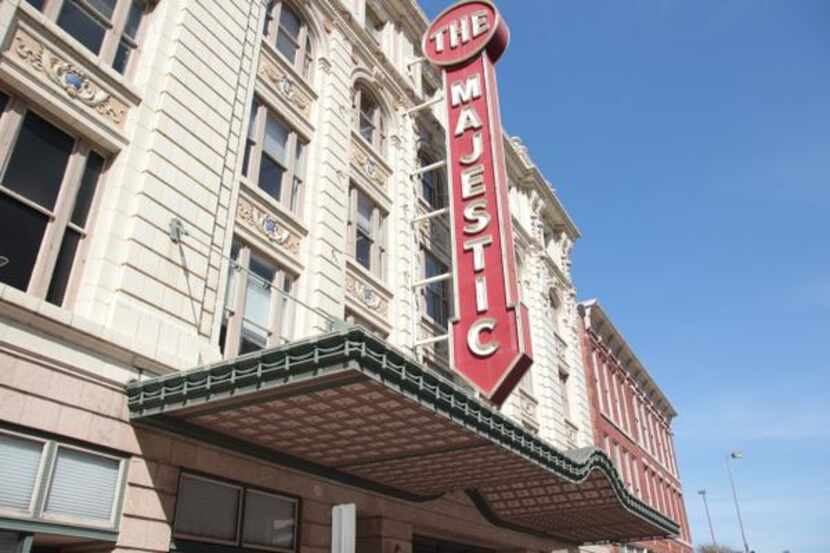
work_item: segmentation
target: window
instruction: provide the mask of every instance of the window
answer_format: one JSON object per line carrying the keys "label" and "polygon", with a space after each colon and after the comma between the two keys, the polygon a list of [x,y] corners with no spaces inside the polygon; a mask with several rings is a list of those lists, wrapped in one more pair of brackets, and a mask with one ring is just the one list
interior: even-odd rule
{"label": "window", "polygon": [[0,107],[5,106],[0,123],[0,135],[14,138],[0,153],[0,159],[7,159],[6,165],[0,169],[0,221],[15,232],[0,233],[0,282],[4,283],[58,305],[65,305],[70,285],[83,262],[85,244],[97,189],[106,165],[105,159],[85,142],[66,133],[31,111],[19,100],[11,99],[0,93]]}
{"label": "window", "polygon": [[356,262],[380,278],[384,278],[386,259],[385,232],[385,222],[386,216],[372,199],[364,192],[353,185],[350,190],[350,210],[348,224],[348,231],[352,254]]}
{"label": "window", "polygon": [[374,95],[363,86],[358,84],[354,89],[353,107],[355,111],[355,124],[358,132],[374,149],[382,154],[385,146],[385,131],[384,127],[385,123],[382,110]]}
{"label": "window", "polygon": [[72,525],[76,524],[111,529],[116,528],[125,472],[126,460],[53,441],[7,432],[0,431],[0,512],[5,516]]}
{"label": "window", "polygon": [[174,535],[180,539],[222,544],[274,551],[294,551],[296,543],[298,500],[293,498],[245,487],[240,484],[225,482],[189,474],[181,474],[176,509]]}
{"label": "window", "polygon": [[571,416],[571,411],[568,385],[569,379],[569,375],[565,370],[560,369],[558,374],[560,386],[560,400],[561,398],[563,416],[566,420],[570,420]]}
{"label": "window", "polygon": [[[443,168],[436,168],[421,174],[421,193],[423,198],[431,208],[437,210],[446,206],[447,200],[442,178],[443,172]],[[433,159],[423,153],[419,155],[419,166],[424,168],[437,162]]]}
{"label": "window", "polygon": [[44,515],[61,518],[70,517],[80,519],[89,519],[109,524],[114,515],[114,507],[120,475],[122,460],[90,453],[61,445],[57,447],[57,452],[49,490],[45,504]]}
{"label": "window", "polygon": [[371,6],[367,4],[365,10],[365,27],[373,39],[378,45],[382,45],[382,35],[384,27],[384,23]]}
{"label": "window", "polygon": [[103,61],[122,74],[126,73],[139,47],[139,40],[146,9],[152,3],[141,0],[26,0],[33,6],[56,20],[57,25]]}
{"label": "window", "polygon": [[275,346],[290,340],[293,320],[293,307],[291,301],[295,279],[270,260],[252,251],[250,247],[238,241],[233,245],[231,254],[234,262],[229,275],[225,311],[220,338],[220,344],[225,357],[229,358]]}
{"label": "window", "polygon": [[[424,286],[425,301],[425,311],[427,316],[436,324],[445,328],[448,326],[449,309],[449,290],[448,281],[435,282]],[[424,278],[431,278],[449,273],[449,268],[434,255],[428,251],[423,250],[424,268]]]}
{"label": "window", "polygon": [[276,201],[287,207],[291,212],[297,214],[302,201],[305,179],[307,142],[300,137],[297,133],[259,102],[255,101],[252,109],[243,164],[243,173],[251,183],[257,186]]}
{"label": "window", "polygon": [[313,54],[310,34],[307,24],[294,7],[284,1],[271,0],[265,23],[264,33],[268,41],[289,63],[297,72],[307,79],[311,77],[313,62]]}

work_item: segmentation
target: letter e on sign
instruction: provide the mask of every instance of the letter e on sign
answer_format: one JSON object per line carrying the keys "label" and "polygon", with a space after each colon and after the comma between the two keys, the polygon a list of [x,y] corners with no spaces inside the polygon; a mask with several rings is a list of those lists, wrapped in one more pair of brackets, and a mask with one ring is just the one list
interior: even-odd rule
{"label": "letter e on sign", "polygon": [[443,70],[448,126],[447,141],[450,209],[453,259],[454,313],[450,331],[451,358],[455,370],[492,402],[501,405],[533,362],[527,310],[520,302],[516,262],[513,247],[513,232],[509,206],[503,138],[499,109],[495,67],[509,40],[509,30],[490,0],[461,0],[438,16],[423,36],[422,49],[427,59]]}

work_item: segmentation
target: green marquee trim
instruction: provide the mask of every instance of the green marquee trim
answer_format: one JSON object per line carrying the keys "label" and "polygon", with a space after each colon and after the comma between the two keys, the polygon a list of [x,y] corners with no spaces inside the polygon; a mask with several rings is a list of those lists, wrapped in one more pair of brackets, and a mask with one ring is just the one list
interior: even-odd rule
{"label": "green marquee trim", "polygon": [[[501,414],[472,397],[460,387],[419,364],[403,353],[358,326],[348,330],[288,344],[221,363],[148,380],[130,382],[127,387],[128,403],[132,420],[150,422],[158,415],[183,408],[233,397],[237,400],[249,395],[252,402],[256,401],[257,393],[266,390],[275,391],[285,385],[315,379],[347,370],[357,370],[405,396],[538,465],[547,469],[562,480],[575,484],[584,482],[593,470],[600,470],[609,481],[621,505],[629,512],[642,518],[668,534],[678,534],[678,525],[629,493],[608,455],[595,448],[568,453],[562,452],[528,432]],[[503,520],[503,526],[513,526]]]}

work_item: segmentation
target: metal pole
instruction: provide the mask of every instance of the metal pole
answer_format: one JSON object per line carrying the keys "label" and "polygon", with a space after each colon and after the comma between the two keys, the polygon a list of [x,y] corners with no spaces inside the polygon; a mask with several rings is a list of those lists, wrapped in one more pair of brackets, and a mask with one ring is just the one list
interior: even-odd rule
{"label": "metal pole", "polygon": [[727,456],[726,461],[727,468],[734,500],[735,506],[744,547],[745,553],[750,553],[750,552],[746,538],[737,495],[734,480],[731,469],[730,459],[737,459],[742,457],[741,452],[732,452]]}
{"label": "metal pole", "polygon": [[710,512],[708,508],[708,503],[706,497],[706,491],[705,489],[698,492],[702,497],[709,527],[712,543],[717,549],[717,544],[714,533],[713,528]]}

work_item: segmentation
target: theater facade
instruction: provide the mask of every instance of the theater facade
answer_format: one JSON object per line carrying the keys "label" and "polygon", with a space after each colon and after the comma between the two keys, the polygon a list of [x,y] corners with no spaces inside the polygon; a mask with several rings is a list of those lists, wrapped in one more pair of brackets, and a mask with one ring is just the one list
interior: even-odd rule
{"label": "theater facade", "polygon": [[677,511],[663,510],[632,489],[617,461],[595,445],[597,438],[581,346],[583,326],[571,277],[571,252],[580,232],[521,140],[500,132],[496,143],[503,159],[505,199],[517,298],[527,311],[534,362],[505,398],[487,398],[453,368],[447,335],[458,310],[452,278],[455,254],[450,227],[443,72],[422,58],[421,40],[430,22],[413,0],[1,0],[0,5],[0,424],[0,553],[144,552],[417,553],[575,550],[578,546],[662,542],[671,537],[689,540]]}

